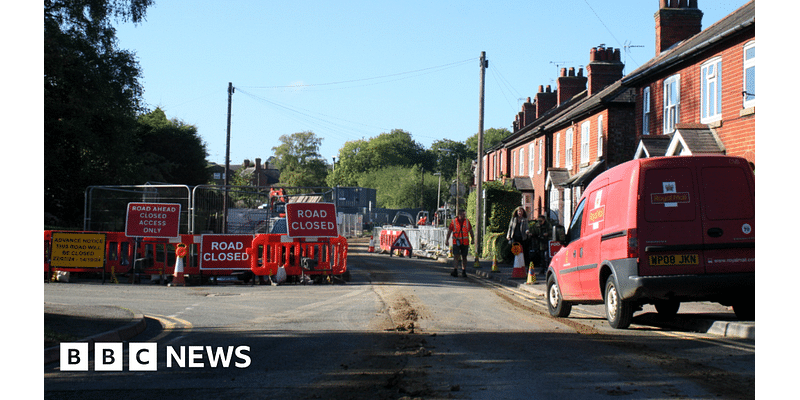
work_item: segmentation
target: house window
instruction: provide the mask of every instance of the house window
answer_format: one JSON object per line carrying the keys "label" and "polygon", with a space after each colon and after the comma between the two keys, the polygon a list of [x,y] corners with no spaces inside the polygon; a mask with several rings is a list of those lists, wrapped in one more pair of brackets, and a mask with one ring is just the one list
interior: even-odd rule
{"label": "house window", "polygon": [[645,87],[643,91],[643,124],[642,135],[649,135],[650,133],[649,127],[650,125],[651,108],[650,91],[650,87]]}
{"label": "house window", "polygon": [[603,125],[604,119],[603,115],[600,115],[597,122],[598,124],[597,148],[597,154],[598,160],[603,154],[603,147],[604,127]]}
{"label": "house window", "polygon": [[568,170],[572,168],[573,145],[574,145],[573,133],[574,134],[573,128],[569,128],[566,132],[565,149],[565,155],[566,159],[565,162],[565,166]]}
{"label": "house window", "polygon": [[555,144],[555,148],[554,167],[557,167],[556,168],[560,167],[560,131],[556,136]]}
{"label": "house window", "polygon": [[521,176],[525,174],[525,155],[524,148],[520,148],[518,155],[519,157],[519,161],[518,159],[519,165],[519,175]]}
{"label": "house window", "polygon": [[706,63],[701,66],[701,122],[706,123],[716,121],[721,118],[721,58],[716,58],[711,61]]}
{"label": "house window", "polygon": [[588,163],[589,159],[590,145],[590,122],[586,121],[581,126],[581,164]]}
{"label": "house window", "polygon": [[529,146],[528,152],[529,156],[529,168],[528,172],[532,177],[535,166],[535,154],[534,147],[536,143],[537,142],[532,142]]}
{"label": "house window", "polygon": [[755,106],[755,42],[748,42],[744,48],[744,56],[743,97],[743,107],[746,108]]}
{"label": "house window", "polygon": [[538,160],[538,172],[540,175],[543,169],[543,161],[545,149],[544,148],[545,141],[543,139],[538,142],[539,153]]}
{"label": "house window", "polygon": [[675,130],[675,126],[680,120],[680,75],[674,75],[664,81],[664,89],[663,134],[667,134],[671,133]]}

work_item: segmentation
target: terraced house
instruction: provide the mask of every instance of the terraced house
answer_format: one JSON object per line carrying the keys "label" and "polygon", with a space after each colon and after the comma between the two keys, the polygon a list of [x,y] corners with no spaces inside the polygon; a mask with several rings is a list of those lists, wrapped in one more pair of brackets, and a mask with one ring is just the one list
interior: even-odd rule
{"label": "terraced house", "polygon": [[590,48],[585,77],[582,69],[561,68],[556,90],[540,86],[537,94],[523,105],[514,122],[514,133],[484,154],[484,180],[512,179],[515,186],[523,192],[523,204],[532,216],[548,214],[563,224],[570,219],[575,200],[580,198],[582,191],[597,174],[627,160],[644,157],[707,154],[724,154],[745,157],[755,169],[755,1],[751,1],[705,30],[701,30],[702,13],[696,0],[660,0],[655,17],[656,56],[624,78],[619,48]]}

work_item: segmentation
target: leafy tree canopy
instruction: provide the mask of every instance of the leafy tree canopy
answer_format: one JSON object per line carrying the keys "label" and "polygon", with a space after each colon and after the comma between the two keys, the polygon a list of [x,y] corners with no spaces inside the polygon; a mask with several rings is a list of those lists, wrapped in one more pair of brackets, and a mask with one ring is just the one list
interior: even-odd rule
{"label": "leafy tree canopy", "polygon": [[[505,138],[512,134],[507,128],[489,128],[484,131],[484,143],[483,150],[485,151],[499,143]],[[466,144],[469,150],[473,154],[477,154],[478,146],[478,132],[466,140]]]}
{"label": "leafy tree canopy", "polygon": [[322,138],[318,138],[312,131],[306,131],[282,136],[278,139],[282,144],[272,148],[275,156],[275,163],[281,174],[281,184],[285,186],[292,186],[315,187],[324,186],[329,167],[319,152],[319,147],[322,142]]}
{"label": "leafy tree canopy", "polygon": [[155,111],[138,116],[138,130],[141,143],[139,152],[140,168],[140,175],[144,181],[194,185],[206,183],[209,177],[206,167],[207,163],[206,158],[208,154],[205,145],[197,132],[197,128],[192,125],[188,125],[177,119],[168,120],[165,114],[159,107]]}
{"label": "leafy tree canopy", "polygon": [[135,154],[137,144],[136,131],[136,115],[142,111],[141,102],[140,69],[133,53],[118,48],[112,22],[118,21],[139,23],[143,21],[147,7],[152,4],[152,0],[44,0],[44,180],[45,212],[60,218],[64,224],[78,226],[82,216],[84,191],[87,186],[102,184],[127,184],[137,177]]}

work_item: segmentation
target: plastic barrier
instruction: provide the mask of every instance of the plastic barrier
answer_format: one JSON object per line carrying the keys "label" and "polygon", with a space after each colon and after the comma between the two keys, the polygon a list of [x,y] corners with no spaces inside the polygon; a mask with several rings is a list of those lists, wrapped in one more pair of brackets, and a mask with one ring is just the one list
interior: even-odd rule
{"label": "plastic barrier", "polygon": [[320,275],[332,275],[337,276],[345,274],[347,270],[346,262],[348,246],[346,238],[341,236],[334,238],[319,238],[315,241],[307,241],[303,239],[292,239],[284,234],[259,234],[254,237],[251,247],[246,250],[250,260],[252,273],[259,276],[271,276],[276,274],[279,267],[283,266],[288,277],[307,275],[311,276]]}

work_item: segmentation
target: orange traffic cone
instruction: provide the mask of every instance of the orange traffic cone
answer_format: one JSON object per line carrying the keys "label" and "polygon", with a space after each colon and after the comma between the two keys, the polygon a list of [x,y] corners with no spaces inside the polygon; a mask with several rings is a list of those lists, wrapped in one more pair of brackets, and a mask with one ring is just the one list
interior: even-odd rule
{"label": "orange traffic cone", "polygon": [[535,284],[537,280],[534,271],[534,266],[532,261],[529,265],[528,276],[528,278],[526,284]]}
{"label": "orange traffic cone", "polygon": [[374,244],[374,240],[372,235],[369,242],[368,252],[371,253],[372,253],[375,251]]}
{"label": "orange traffic cone", "polygon": [[493,259],[491,272],[500,272],[499,268],[498,268],[496,256],[497,255],[493,256]]}

